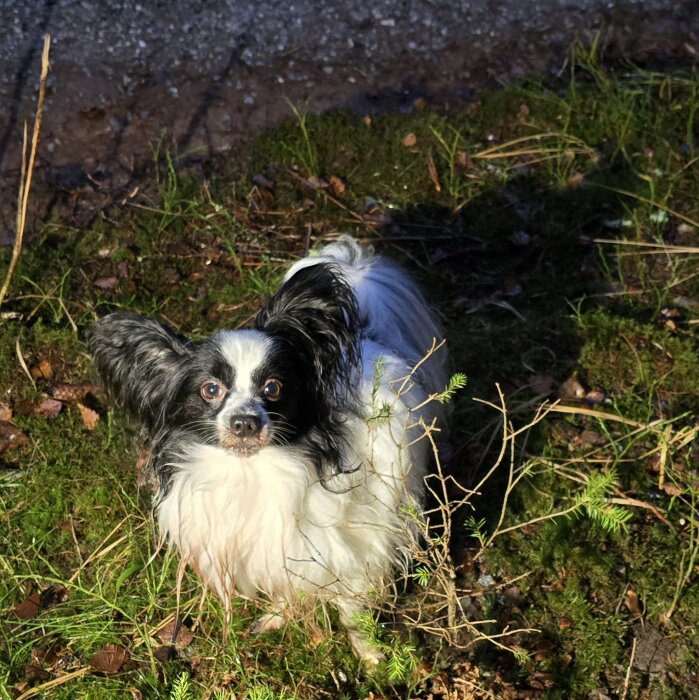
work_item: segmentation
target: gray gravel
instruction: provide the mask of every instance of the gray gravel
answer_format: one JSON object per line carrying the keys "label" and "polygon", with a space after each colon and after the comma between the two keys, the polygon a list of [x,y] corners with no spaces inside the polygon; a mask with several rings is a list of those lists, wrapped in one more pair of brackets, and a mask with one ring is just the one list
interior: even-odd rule
{"label": "gray gravel", "polygon": [[358,0],[324,3],[307,0],[199,0],[103,2],[96,0],[0,0],[0,227],[12,227],[11,206],[6,203],[17,179],[22,121],[31,116],[35,101],[42,36],[47,31],[53,36],[52,69],[39,161],[40,179],[90,198],[99,206],[138,175],[138,165],[151,156],[153,144],[163,133],[183,151],[202,154],[228,151],[243,139],[291,112],[285,98],[297,103],[308,100],[313,109],[347,106],[362,112],[384,109],[408,109],[417,95],[442,103],[460,102],[483,85],[562,70],[568,49],[575,40],[590,41],[597,31],[610,46],[639,60],[651,56],[692,60],[699,50],[699,2],[695,0],[627,0],[623,2],[592,0],[379,0],[373,4]]}

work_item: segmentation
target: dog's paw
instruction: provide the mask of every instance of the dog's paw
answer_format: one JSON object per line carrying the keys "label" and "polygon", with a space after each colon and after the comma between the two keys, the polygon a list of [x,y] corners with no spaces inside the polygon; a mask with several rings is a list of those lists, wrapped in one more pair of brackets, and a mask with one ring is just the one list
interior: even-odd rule
{"label": "dog's paw", "polygon": [[385,660],[385,656],[375,645],[370,642],[358,630],[349,630],[348,637],[353,650],[360,661],[365,672],[372,673]]}
{"label": "dog's paw", "polygon": [[251,628],[251,633],[257,635],[282,628],[287,622],[286,618],[282,615],[278,613],[268,613],[257,619],[253,624]]}

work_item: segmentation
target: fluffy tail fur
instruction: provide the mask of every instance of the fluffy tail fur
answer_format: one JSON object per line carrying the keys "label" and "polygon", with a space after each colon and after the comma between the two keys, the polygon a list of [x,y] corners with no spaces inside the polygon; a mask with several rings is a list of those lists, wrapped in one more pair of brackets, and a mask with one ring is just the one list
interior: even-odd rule
{"label": "fluffy tail fur", "polygon": [[[337,266],[344,279],[356,296],[364,336],[407,360],[411,367],[417,365],[443,337],[440,327],[418,287],[398,265],[387,259],[373,254],[373,249],[360,246],[351,236],[342,236],[338,241],[323,247],[316,256],[304,258],[293,265],[287,274],[286,281],[300,270],[319,263],[331,263]],[[446,353],[443,346],[421,364],[414,377],[424,388],[428,394],[442,392],[446,385]]]}

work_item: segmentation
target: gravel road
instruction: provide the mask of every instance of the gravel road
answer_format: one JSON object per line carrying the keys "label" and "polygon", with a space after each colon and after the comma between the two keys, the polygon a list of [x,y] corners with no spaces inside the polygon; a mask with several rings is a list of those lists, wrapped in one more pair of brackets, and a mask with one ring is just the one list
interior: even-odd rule
{"label": "gravel road", "polygon": [[[309,103],[311,108],[348,107],[362,113],[388,109],[408,109],[418,95],[442,104],[460,103],[488,84],[562,70],[569,46],[576,40],[589,41],[598,31],[609,48],[641,61],[658,58],[692,62],[699,51],[699,3],[695,0],[450,0],[397,0],[322,2],[311,0],[151,0],[112,2],[93,0],[0,0],[0,239],[11,239],[23,120],[33,115],[43,34],[52,34],[51,71],[37,175],[40,187],[91,202],[93,210],[109,203],[138,177],[139,166],[152,155],[153,144],[163,133],[181,152],[202,156],[231,150],[243,139],[290,113],[288,102]],[[34,216],[45,216],[45,208],[38,207]]]}

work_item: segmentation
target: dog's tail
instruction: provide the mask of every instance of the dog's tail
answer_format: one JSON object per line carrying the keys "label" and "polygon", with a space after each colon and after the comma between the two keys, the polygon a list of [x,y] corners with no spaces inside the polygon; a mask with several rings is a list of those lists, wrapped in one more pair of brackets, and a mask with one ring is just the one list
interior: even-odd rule
{"label": "dog's tail", "polygon": [[286,275],[287,280],[303,268],[320,263],[329,263],[336,266],[356,296],[362,323],[362,331],[365,336],[407,360],[413,366],[420,364],[417,374],[428,394],[442,392],[446,385],[446,354],[441,326],[434,311],[429,307],[418,287],[397,264],[383,257],[375,255],[371,248],[360,246],[351,236],[342,236],[337,241],[323,247],[317,254],[303,259],[294,264]]}

